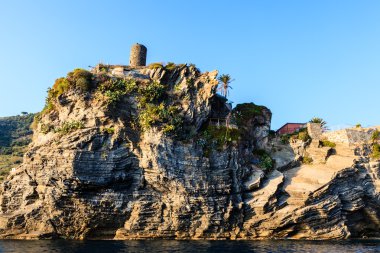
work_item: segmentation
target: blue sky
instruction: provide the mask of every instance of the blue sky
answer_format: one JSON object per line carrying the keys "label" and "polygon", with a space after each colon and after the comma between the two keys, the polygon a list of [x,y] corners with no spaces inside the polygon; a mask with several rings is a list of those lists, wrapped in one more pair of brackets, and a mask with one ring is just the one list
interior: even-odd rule
{"label": "blue sky", "polygon": [[16,115],[22,111],[35,112],[42,110],[47,88],[53,84],[55,79],[78,67],[86,68],[99,62],[114,64],[128,64],[130,46],[137,41],[148,46],[148,62],[159,62],[194,63],[203,71],[218,69],[222,73],[228,73],[235,79],[230,97],[234,103],[251,102],[269,107],[273,112],[272,127],[276,129],[286,122],[305,122],[315,115],[324,118],[331,127],[360,123],[364,126],[380,125],[379,103],[380,97],[380,1],[322,0],[315,1],[295,0],[210,1],[200,0],[183,1],[175,0],[102,1],[46,0],[23,1],[14,0],[1,2],[0,14],[0,116]]}

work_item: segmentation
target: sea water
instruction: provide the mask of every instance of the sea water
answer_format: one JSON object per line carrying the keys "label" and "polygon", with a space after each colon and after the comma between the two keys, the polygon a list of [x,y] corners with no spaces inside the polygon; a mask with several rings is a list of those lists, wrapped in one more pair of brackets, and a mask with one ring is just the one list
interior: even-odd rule
{"label": "sea water", "polygon": [[234,252],[238,253],[251,252],[271,252],[275,253],[298,252],[312,252],[319,253],[326,252],[330,253],[371,252],[380,252],[380,240],[362,240],[340,241],[300,241],[278,240],[252,241],[186,241],[164,240],[119,241],[87,241],[53,240],[29,241],[7,240],[0,240],[0,252],[35,253],[53,252],[66,253],[77,253],[88,252],[93,253],[102,252],[124,252],[139,253],[146,252],[150,253],[159,252],[174,252],[191,253],[202,252],[213,253]]}

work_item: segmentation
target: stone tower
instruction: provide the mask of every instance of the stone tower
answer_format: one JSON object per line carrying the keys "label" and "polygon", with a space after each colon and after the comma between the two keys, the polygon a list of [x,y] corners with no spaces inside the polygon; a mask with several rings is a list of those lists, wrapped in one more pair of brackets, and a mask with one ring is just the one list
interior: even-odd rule
{"label": "stone tower", "polygon": [[130,55],[130,63],[129,65],[133,67],[140,66],[146,66],[147,49],[144,45],[136,43],[137,44],[132,45]]}

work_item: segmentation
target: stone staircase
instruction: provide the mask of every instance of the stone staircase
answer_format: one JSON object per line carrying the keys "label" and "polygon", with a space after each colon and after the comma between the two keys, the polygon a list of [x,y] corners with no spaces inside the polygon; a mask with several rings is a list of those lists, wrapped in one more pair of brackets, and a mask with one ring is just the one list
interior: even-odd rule
{"label": "stone staircase", "polygon": [[313,164],[308,165],[304,164],[300,166],[284,172],[285,179],[283,189],[290,195],[286,200],[288,206],[287,210],[303,205],[309,196],[309,194],[325,184],[331,180],[337,172],[345,168],[351,167],[355,158],[354,149],[344,144],[338,144],[335,148],[337,152],[333,155],[327,155],[331,148],[319,148],[317,144],[312,142],[310,146],[308,147],[307,152],[313,159]]}
{"label": "stone staircase", "polygon": [[332,148],[328,147],[319,147],[319,141],[314,139],[306,150],[306,155],[312,158],[314,163],[316,164],[325,163],[327,159],[332,152]]}

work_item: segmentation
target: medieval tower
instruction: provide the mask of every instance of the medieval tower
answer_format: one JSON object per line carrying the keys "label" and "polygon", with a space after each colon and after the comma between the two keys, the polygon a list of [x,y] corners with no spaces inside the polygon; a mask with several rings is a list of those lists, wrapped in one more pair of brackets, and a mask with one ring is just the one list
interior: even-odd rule
{"label": "medieval tower", "polygon": [[147,49],[144,45],[136,43],[137,44],[132,45],[130,55],[130,64],[128,64],[132,67],[142,66],[146,66]]}

